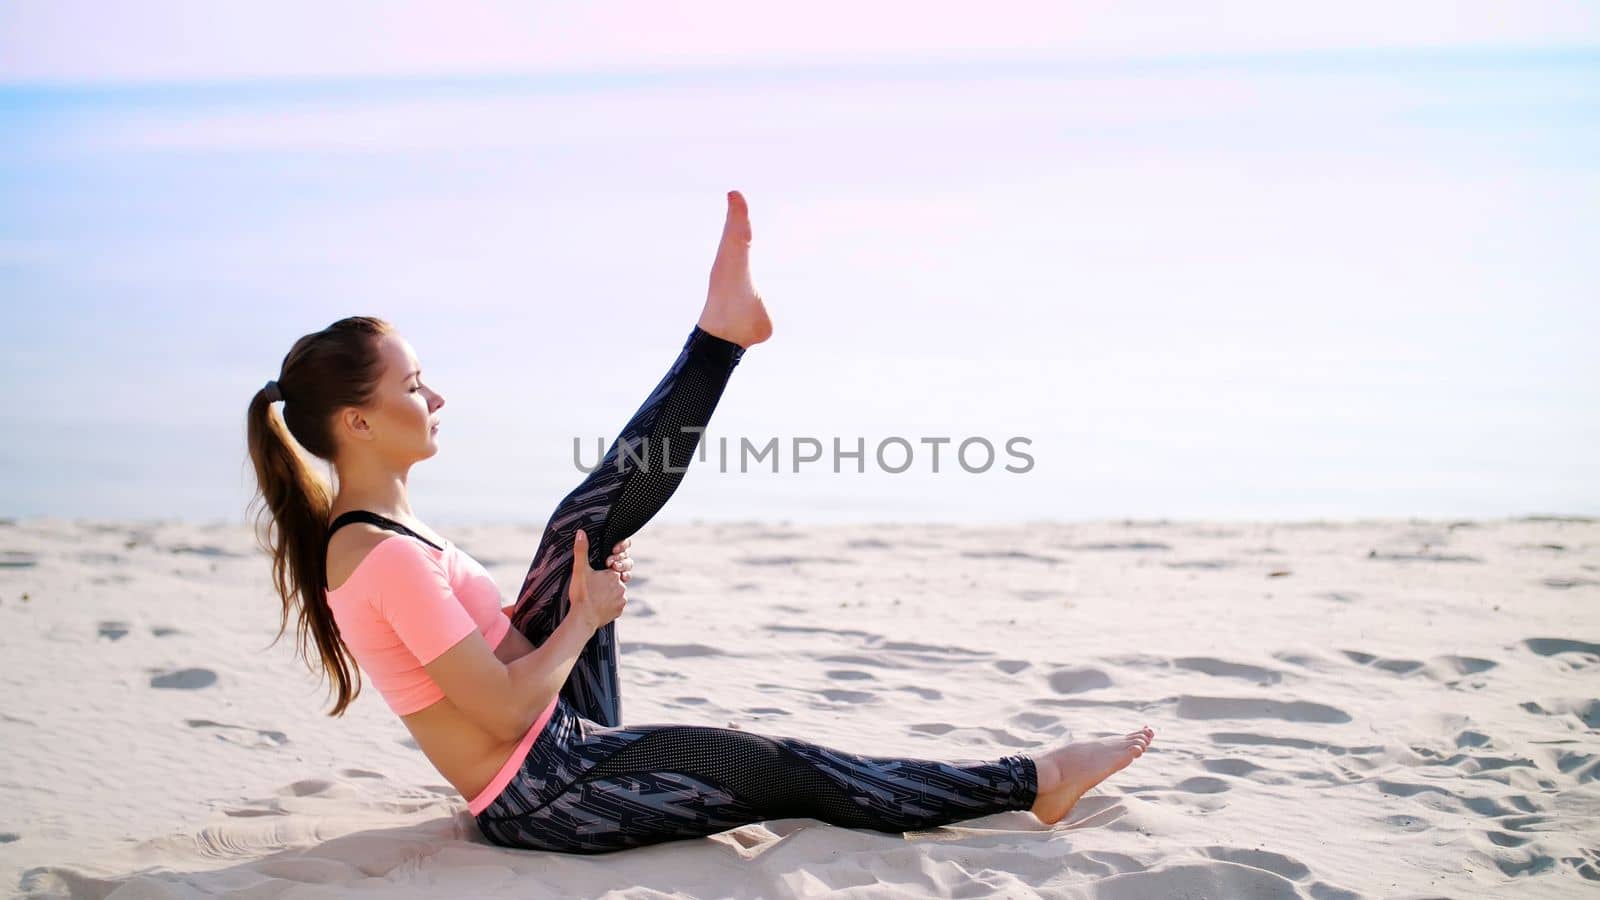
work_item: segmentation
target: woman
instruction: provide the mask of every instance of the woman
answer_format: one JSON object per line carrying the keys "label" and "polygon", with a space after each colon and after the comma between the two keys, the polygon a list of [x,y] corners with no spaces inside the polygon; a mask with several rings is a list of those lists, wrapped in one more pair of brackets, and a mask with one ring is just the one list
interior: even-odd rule
{"label": "woman", "polygon": [[[1154,736],[1151,729],[991,760],[944,761],[854,754],[800,740],[708,726],[622,725],[615,622],[625,607],[632,537],[673,494],[732,372],[748,348],[769,338],[773,328],[748,273],[749,222],[744,197],[732,191],[704,308],[678,356],[591,474],[561,501],[550,519],[508,620],[493,581],[481,565],[416,518],[407,499],[410,466],[436,454],[437,415],[445,399],[424,382],[413,349],[385,321],[351,317],[299,340],[285,358],[279,378],[259,391],[249,410],[249,445],[264,505],[276,527],[272,573],[283,602],[280,638],[292,606],[299,606],[299,650],[312,638],[338,695],[332,715],[341,715],[361,688],[354,664],[371,678],[433,764],[462,794],[484,835],[497,845],[594,854],[709,834],[765,819],[805,816],[846,827],[901,833],[1008,810],[1029,810],[1045,825],[1059,821],[1085,791],[1142,754]],[[308,452],[335,465],[337,496],[296,455],[290,437]],[[270,418],[271,403],[284,401],[282,425]]]}

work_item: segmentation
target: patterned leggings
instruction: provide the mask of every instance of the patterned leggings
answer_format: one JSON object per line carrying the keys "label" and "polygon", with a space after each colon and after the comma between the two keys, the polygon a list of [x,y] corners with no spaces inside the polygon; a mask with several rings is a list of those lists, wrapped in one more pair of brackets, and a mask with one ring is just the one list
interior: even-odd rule
{"label": "patterned leggings", "polygon": [[[839,826],[894,833],[937,826],[1004,811],[1030,809],[1037,795],[1035,761],[1022,753],[989,760],[946,761],[853,754],[797,739],[716,727],[667,724],[622,726],[615,621],[597,630],[580,655],[560,693],[554,713],[503,792],[475,818],[487,840],[500,846],[591,854],[713,834],[753,822],[804,816]],[[695,327],[669,370],[625,427],[597,468],[559,504],[547,526],[513,611],[512,622],[537,648],[548,638],[567,611],[566,584],[572,568],[572,538],[580,526],[590,537],[591,566],[599,569],[615,544],[639,531],[676,489],[744,348]]]}

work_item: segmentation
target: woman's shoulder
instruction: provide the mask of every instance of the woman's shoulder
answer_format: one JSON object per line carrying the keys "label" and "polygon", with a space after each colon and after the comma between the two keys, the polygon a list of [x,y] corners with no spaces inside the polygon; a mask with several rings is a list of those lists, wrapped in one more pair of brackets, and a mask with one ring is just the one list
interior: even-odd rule
{"label": "woman's shoulder", "polygon": [[326,580],[330,591],[336,591],[351,583],[356,576],[362,573],[367,562],[382,545],[393,539],[397,539],[403,544],[414,543],[391,531],[367,523],[354,523],[338,530],[330,538],[325,562],[326,568]]}

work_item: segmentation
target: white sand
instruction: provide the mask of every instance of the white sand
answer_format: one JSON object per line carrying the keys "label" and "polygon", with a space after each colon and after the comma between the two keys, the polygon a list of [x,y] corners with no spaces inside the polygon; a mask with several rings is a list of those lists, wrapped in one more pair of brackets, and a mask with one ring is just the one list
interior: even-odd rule
{"label": "white sand", "polygon": [[[370,686],[345,719],[327,718],[323,687],[292,658],[293,631],[267,651],[278,617],[265,563],[246,528],[29,519],[0,524],[0,736],[0,890],[70,897],[341,896],[378,889],[383,897],[614,896],[1551,897],[1594,893],[1600,875],[1600,525],[1582,521],[1378,522],[1232,524],[1167,522],[988,526],[649,525],[635,539],[638,574],[621,628],[625,721],[714,724],[813,740],[861,753],[980,759],[1152,724],[1153,750],[1086,796],[1067,821],[1050,830],[1022,811],[903,836],[843,829],[807,819],[776,820],[704,838],[591,857],[499,849],[481,839],[461,799],[432,768]],[[509,600],[526,570],[537,528],[451,528],[446,534],[493,571]]]}

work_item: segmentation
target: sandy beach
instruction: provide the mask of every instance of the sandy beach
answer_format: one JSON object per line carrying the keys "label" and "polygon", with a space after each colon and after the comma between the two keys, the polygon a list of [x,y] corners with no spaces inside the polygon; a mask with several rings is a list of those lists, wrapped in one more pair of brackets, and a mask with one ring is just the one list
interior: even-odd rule
{"label": "sandy beach", "polygon": [[[1600,528],[1595,520],[1538,517],[1474,521],[1146,522],[796,526],[781,522],[652,524],[635,536],[636,573],[620,628],[626,722],[709,724],[804,738],[860,753],[979,759],[1152,725],[1152,751],[1091,792],[1053,829],[1018,811],[903,836],[845,829],[808,819],[780,819],[703,838],[590,857],[500,849],[483,841],[459,796],[434,771],[369,684],[346,718],[328,718],[324,688],[292,655],[293,631],[269,649],[279,618],[265,560],[246,526],[24,518],[0,523],[0,670],[7,698],[0,716],[0,884],[27,897],[353,896],[880,897],[1575,897],[1600,884]],[[489,569],[509,603],[531,557],[540,525],[440,529]]]}

